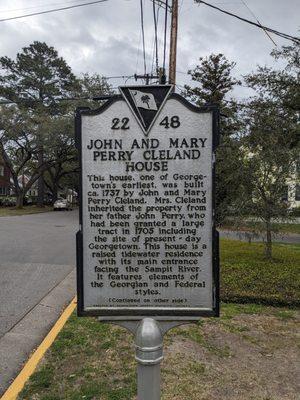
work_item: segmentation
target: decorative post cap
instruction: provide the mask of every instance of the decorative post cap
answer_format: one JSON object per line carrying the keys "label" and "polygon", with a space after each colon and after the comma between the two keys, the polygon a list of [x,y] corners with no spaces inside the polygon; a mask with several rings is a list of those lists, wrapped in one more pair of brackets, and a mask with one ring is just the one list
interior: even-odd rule
{"label": "decorative post cap", "polygon": [[150,318],[144,318],[140,323],[137,329],[135,341],[136,353],[135,357],[138,362],[145,365],[149,365],[158,364],[162,361],[163,357],[163,336],[158,324],[154,319]]}

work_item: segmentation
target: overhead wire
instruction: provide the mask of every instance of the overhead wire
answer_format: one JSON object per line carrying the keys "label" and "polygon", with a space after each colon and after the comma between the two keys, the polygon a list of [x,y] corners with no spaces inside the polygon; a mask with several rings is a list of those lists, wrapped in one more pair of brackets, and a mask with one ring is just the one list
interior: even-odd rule
{"label": "overhead wire", "polygon": [[107,76],[109,77],[103,76],[104,81],[105,80],[110,79],[124,79],[133,77],[135,75],[121,75],[117,76]]}
{"label": "overhead wire", "polygon": [[60,6],[68,4],[77,3],[82,3],[82,0],[70,0],[68,1],[51,3],[43,4],[41,3],[38,5],[27,7],[18,8],[10,9],[0,9],[0,13],[10,13],[18,11],[26,12],[24,11],[35,9],[39,9],[51,6]]}
{"label": "overhead wire", "polygon": [[287,40],[291,40],[295,43],[300,43],[300,38],[281,32],[276,30],[254,22],[225,10],[206,2],[202,0],[196,0],[198,4],[203,4],[207,6],[217,10],[223,13],[238,19],[242,21],[257,27],[264,30],[268,32],[270,32]]}
{"label": "overhead wire", "polygon": [[97,0],[91,2],[78,4],[70,6],[53,9],[42,11],[34,13],[20,15],[18,16],[1,19],[0,18],[0,22],[4,22],[18,19],[35,16],[45,14],[61,11],[63,11],[75,8],[82,7],[86,6],[101,3],[109,1],[107,0]]}
{"label": "overhead wire", "polygon": [[158,63],[158,42],[157,27],[158,19],[157,21],[156,10],[156,4],[154,0],[152,1],[153,7],[153,14],[154,22],[155,40],[155,55],[156,69],[156,73],[158,73],[159,66]]}
{"label": "overhead wire", "polygon": [[135,73],[136,75],[138,71],[139,57],[140,50],[141,38],[141,31],[139,31],[139,39],[137,51],[136,60]]}
{"label": "overhead wire", "polygon": [[181,0],[181,2],[179,6],[179,9],[178,14],[180,14],[182,10],[183,4],[183,0]]}
{"label": "overhead wire", "polygon": [[255,19],[257,22],[261,27],[266,35],[271,41],[276,47],[277,45],[276,43],[268,32],[269,31],[266,31],[259,21],[254,13],[246,3],[244,0],[241,0],[242,4],[247,8],[250,13]]}
{"label": "overhead wire", "polygon": [[158,35],[157,33],[158,52],[159,62],[161,57],[161,61],[160,64],[162,65],[163,50],[163,46],[164,28],[164,22],[163,24],[164,19],[161,20],[162,22],[161,24],[160,22],[160,11],[164,9],[165,8],[160,5],[158,5],[157,10],[157,27]]}
{"label": "overhead wire", "polygon": [[161,0],[154,0],[156,4],[163,8],[169,10],[167,11],[171,12],[171,6],[169,6],[167,1],[165,2]]}
{"label": "overhead wire", "polygon": [[145,45],[145,41],[144,24],[144,19],[143,4],[143,0],[140,0],[140,5],[141,23],[142,39],[143,53],[144,69],[144,73],[146,76],[146,69],[147,71],[146,64],[146,60]]}
{"label": "overhead wire", "polygon": [[155,58],[155,35],[153,35],[153,41],[152,50],[151,52],[152,56],[151,60],[152,60],[151,64],[151,68],[150,71],[151,75],[154,74],[154,70]]}
{"label": "overhead wire", "polygon": [[166,44],[167,28],[168,10],[168,0],[166,0],[165,5],[165,16],[164,33],[164,38],[163,55],[163,72],[165,75],[166,58]]}
{"label": "overhead wire", "polygon": [[[155,56],[156,51],[155,46],[156,41],[155,34],[155,22],[154,25],[154,30],[152,44],[153,42],[151,53],[151,63],[150,74],[153,75],[154,73]],[[155,0],[151,0],[151,3],[155,2],[153,1]],[[152,10],[153,12],[153,7]]]}
{"label": "overhead wire", "polygon": [[[29,100],[17,101],[11,101],[7,100],[1,101],[0,99],[0,107],[1,105],[18,104],[23,104],[27,101],[29,103],[42,103],[43,101],[44,100],[36,99],[27,99]],[[95,96],[91,97],[87,96],[88,97],[72,97],[68,98],[68,97],[59,99],[58,102],[63,101],[72,101],[89,100],[93,100]],[[109,89],[114,90],[118,89],[118,87],[112,87]],[[108,95],[104,94],[103,97],[105,96],[109,97],[112,95]],[[99,97],[101,96],[100,94]]]}

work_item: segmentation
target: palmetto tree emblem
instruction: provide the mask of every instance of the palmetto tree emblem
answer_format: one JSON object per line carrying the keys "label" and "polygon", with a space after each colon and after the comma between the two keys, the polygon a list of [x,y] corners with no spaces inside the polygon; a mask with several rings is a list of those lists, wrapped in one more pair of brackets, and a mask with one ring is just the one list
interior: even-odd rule
{"label": "palmetto tree emblem", "polygon": [[148,132],[153,124],[159,112],[170,93],[172,88],[172,85],[155,85],[153,86],[150,85],[146,86],[138,86],[120,87],[120,91],[143,130],[146,137],[148,134]]}
{"label": "palmetto tree emblem", "polygon": [[136,107],[144,109],[149,110],[157,111],[158,110],[154,95],[152,93],[144,92],[137,90],[129,90],[129,91],[134,102]]}
{"label": "palmetto tree emblem", "polygon": [[149,104],[150,98],[148,95],[143,95],[141,98],[142,102],[147,104],[148,109],[150,108]]}

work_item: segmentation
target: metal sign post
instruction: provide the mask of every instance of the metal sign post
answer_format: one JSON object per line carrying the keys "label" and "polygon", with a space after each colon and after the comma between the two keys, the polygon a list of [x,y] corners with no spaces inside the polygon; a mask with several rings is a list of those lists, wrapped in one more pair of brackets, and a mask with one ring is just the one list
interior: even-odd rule
{"label": "metal sign post", "polygon": [[214,223],[214,188],[215,152],[218,142],[218,107],[210,105],[199,109],[177,94],[173,93],[170,85],[120,87],[121,95],[115,96],[98,109],[78,109],[76,116],[76,140],[81,165],[80,188],[80,230],[77,234],[77,264],[78,316],[96,316],[101,321],[114,323],[123,326],[135,335],[136,357],[138,365],[138,400],[155,400],[160,398],[160,366],[163,356],[163,335],[172,327],[185,323],[194,322],[200,318],[219,315],[219,274],[218,235]]}

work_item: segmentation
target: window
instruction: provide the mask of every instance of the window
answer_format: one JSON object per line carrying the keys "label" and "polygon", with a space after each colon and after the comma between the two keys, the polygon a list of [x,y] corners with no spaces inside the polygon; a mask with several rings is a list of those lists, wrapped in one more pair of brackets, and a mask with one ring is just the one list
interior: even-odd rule
{"label": "window", "polygon": [[284,201],[288,201],[288,186],[286,186],[288,185],[284,186],[282,193],[282,200]]}
{"label": "window", "polygon": [[296,172],[299,176],[300,174],[300,160],[299,158],[296,162]]}
{"label": "window", "polygon": [[2,165],[0,165],[0,176],[4,176],[4,166]]}
{"label": "window", "polygon": [[295,199],[296,201],[300,201],[300,186],[298,183],[296,186],[295,197]]}
{"label": "window", "polygon": [[0,195],[6,195],[6,187],[0,187]]}

